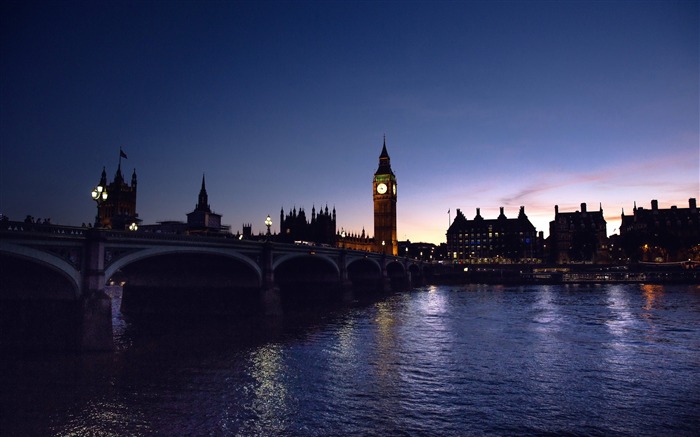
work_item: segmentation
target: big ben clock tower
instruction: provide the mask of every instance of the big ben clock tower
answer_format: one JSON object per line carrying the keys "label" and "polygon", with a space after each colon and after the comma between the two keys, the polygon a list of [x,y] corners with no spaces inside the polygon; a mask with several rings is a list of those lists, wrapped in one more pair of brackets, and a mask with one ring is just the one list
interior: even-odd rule
{"label": "big ben clock tower", "polygon": [[373,182],[374,222],[374,228],[375,250],[378,252],[391,255],[398,255],[397,226],[396,227],[397,219],[396,205],[397,197],[397,187],[396,178],[390,166],[390,158],[387,152],[386,145],[386,140],[384,139],[383,148],[379,158],[379,166],[374,175]]}

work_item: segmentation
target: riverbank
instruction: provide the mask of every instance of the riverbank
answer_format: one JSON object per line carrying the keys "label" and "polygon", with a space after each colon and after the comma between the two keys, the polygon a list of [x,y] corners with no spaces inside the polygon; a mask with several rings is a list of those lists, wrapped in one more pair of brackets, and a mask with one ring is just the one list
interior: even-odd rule
{"label": "riverbank", "polygon": [[613,283],[634,284],[700,284],[700,270],[691,265],[679,264],[651,266],[647,265],[621,266],[575,265],[549,266],[541,266],[509,264],[484,265],[466,264],[440,265],[433,269],[430,275],[426,275],[427,282],[434,284],[492,284],[515,285],[540,284],[571,284],[584,283],[607,284]]}

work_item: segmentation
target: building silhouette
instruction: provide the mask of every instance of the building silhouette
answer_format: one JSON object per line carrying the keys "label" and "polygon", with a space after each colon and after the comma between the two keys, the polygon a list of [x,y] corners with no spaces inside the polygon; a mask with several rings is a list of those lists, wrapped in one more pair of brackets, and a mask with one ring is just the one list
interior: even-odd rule
{"label": "building silhouette", "polygon": [[688,208],[679,208],[675,206],[665,209],[659,209],[657,200],[651,200],[651,209],[634,206],[632,215],[625,215],[623,210],[621,217],[620,236],[621,243],[630,261],[657,262],[674,262],[691,260],[700,261],[700,215],[695,198],[690,198]]}
{"label": "building silhouette", "polygon": [[362,233],[347,232],[342,229],[337,238],[337,243],[338,247],[355,250],[366,251],[374,251],[375,249],[374,238],[369,237],[366,233],[364,227],[361,232]]}
{"label": "building silhouette", "polygon": [[187,222],[176,220],[169,220],[159,221],[155,224],[151,224],[140,226],[139,229],[144,232],[148,232],[170,234],[184,234],[214,236],[230,236],[230,226],[221,224],[222,215],[212,211],[210,206],[206,189],[205,178],[203,174],[198,200],[193,211],[186,214],[187,218]]}
{"label": "building silhouette", "polygon": [[327,204],[325,209],[321,208],[318,213],[313,205],[310,220],[306,215],[305,211],[302,207],[297,211],[296,207],[289,211],[286,216],[283,207],[280,212],[280,233],[275,240],[286,243],[303,242],[307,242],[316,244],[335,245],[337,240],[336,229],[336,210],[329,211]]}
{"label": "building silhouette", "polygon": [[603,215],[602,204],[599,211],[588,211],[585,203],[581,203],[581,211],[569,212],[559,212],[559,207],[555,204],[555,218],[550,223],[550,232],[547,242],[548,255],[549,261],[556,264],[579,263],[590,263],[595,264],[608,263],[609,259],[606,221]]}
{"label": "building silhouette", "polygon": [[480,213],[480,208],[476,208],[476,217],[469,221],[459,208],[454,220],[446,232],[447,244],[447,257],[453,262],[480,263],[511,263],[538,262],[540,257],[541,239],[537,234],[536,230],[525,213],[525,209],[521,205],[518,217],[510,219],[505,216],[503,207],[500,208],[500,215],[495,219],[484,219]]}
{"label": "building silhouette", "polygon": [[222,215],[212,211],[208,202],[208,195],[206,190],[205,177],[203,174],[200,191],[198,197],[198,201],[193,211],[187,214],[187,233],[197,235],[208,235],[225,233],[229,231],[229,226],[222,226],[221,221]]}
{"label": "building silhouette", "polygon": [[117,230],[123,230],[128,229],[131,224],[138,224],[141,222],[136,211],[137,187],[137,178],[135,168],[132,175],[130,185],[126,182],[121,171],[121,157],[126,155],[121,154],[119,164],[113,180],[108,185],[106,171],[104,167],[100,179],[99,186],[106,187],[107,193],[107,199],[98,203],[98,218],[100,226]]}
{"label": "building silhouette", "polygon": [[415,259],[419,259],[425,261],[443,261],[446,257],[446,244],[442,243],[438,245],[432,243],[420,242],[411,242],[409,239],[404,241],[399,241],[399,255]]}
{"label": "building silhouette", "polygon": [[386,147],[386,140],[384,139],[383,147],[379,159],[379,165],[377,170],[374,175],[373,182],[374,222],[374,250],[378,252],[393,255],[398,255],[397,226],[397,211],[396,207],[397,199],[397,183],[396,178],[391,168],[390,159]]}

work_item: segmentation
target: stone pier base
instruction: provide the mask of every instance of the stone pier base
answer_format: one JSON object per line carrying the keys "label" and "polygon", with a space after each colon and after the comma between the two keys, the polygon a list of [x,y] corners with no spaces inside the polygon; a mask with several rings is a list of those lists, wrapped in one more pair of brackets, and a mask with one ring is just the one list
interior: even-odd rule
{"label": "stone pier base", "polygon": [[352,303],[355,299],[353,288],[353,283],[348,280],[344,281],[341,281],[340,287],[341,291],[341,299],[342,303],[347,304]]}
{"label": "stone pier base", "polygon": [[112,325],[112,317],[111,298],[103,291],[97,291],[83,298],[80,304],[81,318],[79,337],[78,349],[82,351],[110,351],[114,349]]}
{"label": "stone pier base", "polygon": [[280,289],[274,285],[270,287],[263,287],[260,292],[260,298],[262,313],[266,316],[281,316],[283,313]]}

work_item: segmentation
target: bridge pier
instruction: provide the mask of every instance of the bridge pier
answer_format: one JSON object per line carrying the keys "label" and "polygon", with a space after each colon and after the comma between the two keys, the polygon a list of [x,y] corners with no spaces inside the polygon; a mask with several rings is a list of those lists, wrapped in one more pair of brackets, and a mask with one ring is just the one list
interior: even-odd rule
{"label": "bridge pier", "polygon": [[410,290],[412,287],[412,276],[411,272],[407,270],[404,275],[401,286],[402,291],[403,290]]}
{"label": "bridge pier", "polygon": [[112,325],[112,315],[111,300],[104,290],[105,283],[104,260],[105,249],[104,251],[105,237],[101,231],[94,229],[89,232],[86,240],[83,285],[83,291],[80,303],[80,319],[78,345],[78,349],[84,351],[108,351],[114,349]]}
{"label": "bridge pier", "polygon": [[283,313],[281,295],[279,287],[275,284],[273,266],[273,248],[272,243],[268,241],[264,244],[262,255],[262,269],[263,273],[262,282],[260,293],[260,300],[262,312],[265,316],[281,316]]}
{"label": "bridge pier", "polygon": [[353,283],[349,278],[347,266],[347,251],[343,248],[340,253],[339,259],[340,281],[339,285],[342,297],[341,296],[341,301],[346,304],[354,301],[355,297],[353,291]]}
{"label": "bridge pier", "polygon": [[103,290],[91,293],[81,299],[80,306],[81,317],[78,344],[78,349],[82,351],[109,351],[114,349],[112,325],[112,318],[111,299]]}

